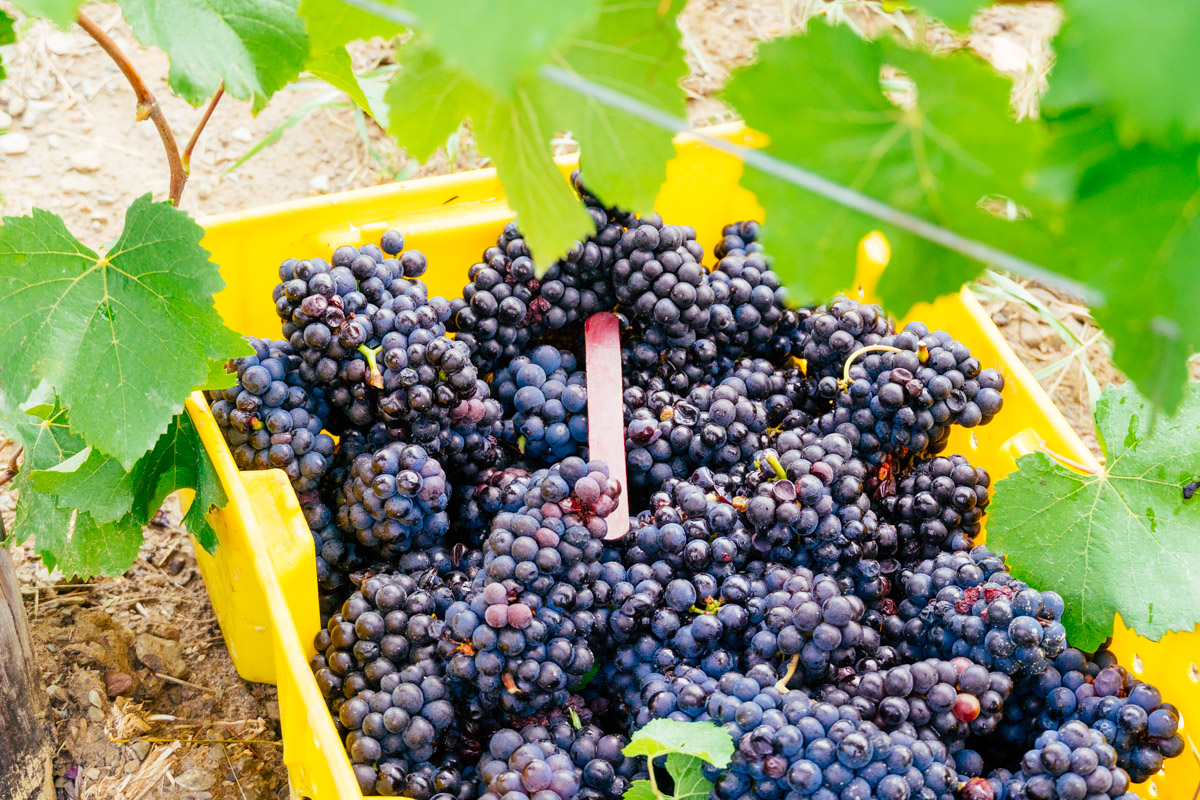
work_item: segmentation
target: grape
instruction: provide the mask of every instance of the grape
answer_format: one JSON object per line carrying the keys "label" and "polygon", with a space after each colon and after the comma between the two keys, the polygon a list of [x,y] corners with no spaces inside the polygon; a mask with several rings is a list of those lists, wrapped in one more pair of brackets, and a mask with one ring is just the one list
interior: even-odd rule
{"label": "grape", "polygon": [[231,449],[235,462],[241,470],[282,468],[298,493],[314,491],[331,466],[334,454],[334,440],[322,430],[330,412],[321,388],[305,386],[299,375],[299,360],[288,342],[249,338],[254,354],[234,360],[238,381],[229,389],[208,392],[213,415]]}

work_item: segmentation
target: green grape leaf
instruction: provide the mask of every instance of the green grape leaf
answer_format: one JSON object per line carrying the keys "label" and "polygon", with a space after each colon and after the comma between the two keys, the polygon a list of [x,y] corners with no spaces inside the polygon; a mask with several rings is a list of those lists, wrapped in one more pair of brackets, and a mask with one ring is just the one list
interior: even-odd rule
{"label": "green grape leaf", "polygon": [[[9,12],[0,9],[0,45],[12,44],[16,42],[15,18]],[[6,71],[1,60],[0,60],[0,81],[6,77]]]}
{"label": "green grape leaf", "polygon": [[346,48],[340,47],[311,57],[305,67],[306,71],[344,92],[363,110],[371,113],[370,104],[353,70],[350,56]]}
{"label": "green grape leaf", "polygon": [[[982,207],[988,199],[1007,209],[1003,197],[1028,205],[1024,183],[1042,146],[1036,125],[1015,123],[1008,109],[1009,83],[968,53],[937,57],[886,41],[864,42],[848,29],[814,25],[806,36],[778,40],[760,46],[757,62],[734,75],[723,96],[743,113],[749,125],[770,135],[769,151],[784,160],[959,233],[999,244],[1040,234],[1034,226],[1006,220]],[[755,169],[747,169],[745,182],[768,211],[765,244],[796,302],[821,302],[853,282],[856,246],[863,235],[877,228],[888,234],[893,256],[878,289],[891,312],[902,316],[913,303],[953,291],[979,274],[983,265]],[[886,96],[879,76],[886,64],[900,69],[916,87],[895,103]]]}
{"label": "green grape leaf", "polygon": [[930,15],[952,28],[963,29],[967,28],[973,17],[985,3],[980,0],[917,0],[909,5],[919,6]]}
{"label": "green grape leaf", "polygon": [[1084,104],[1109,103],[1118,115],[1121,130],[1135,136],[1161,141],[1181,132],[1194,139],[1200,132],[1200,108],[1191,92],[1180,90],[1178,76],[1200,72],[1200,53],[1194,45],[1200,37],[1200,8],[1190,0],[1161,0],[1151,3],[1128,3],[1121,0],[1065,0],[1062,4],[1066,19],[1060,36],[1055,41],[1056,63],[1049,80],[1050,89],[1043,101],[1043,108],[1053,111]]}
{"label": "green grape leaf", "polygon": [[216,533],[204,516],[215,507],[223,507],[228,500],[212,463],[189,416],[184,412],[175,417],[168,429],[159,439],[154,448],[140,460],[128,474],[133,487],[132,510],[135,518],[147,523],[168,495],[180,489],[191,488],[195,490],[195,497],[182,523],[205,549],[212,553],[217,544]]}
{"label": "green grape leaf", "polygon": [[1095,288],[1102,298],[1092,306],[1093,315],[1114,342],[1114,362],[1156,406],[1170,414],[1180,403],[1188,377],[1187,358],[1200,349],[1200,284],[1194,277],[1200,270],[1200,175],[1197,171],[1200,145],[1167,151],[1148,144],[1122,147],[1117,129],[1100,114],[1073,115],[1054,126],[1064,129],[1063,142],[1052,147],[1052,154],[1065,152],[1065,160],[1046,164],[1070,197],[1052,224],[1063,231],[1056,246],[1057,270]]}
{"label": "green grape leaf", "polygon": [[704,760],[699,757],[677,753],[672,753],[667,756],[666,763],[666,768],[674,783],[674,800],[703,800],[708,797],[713,786],[712,782],[706,779],[703,774],[703,766]]}
{"label": "green grape leaf", "polygon": [[352,41],[380,36],[390,38],[405,31],[405,28],[371,13],[351,6],[341,0],[300,0],[298,13],[304,21],[310,39],[312,54],[318,54],[342,47]]}
{"label": "green grape leaf", "polygon": [[678,82],[686,71],[675,25],[678,4],[644,0],[600,0],[594,4],[528,3],[551,11],[538,41],[529,50],[536,58],[524,56],[501,73],[487,70],[488,40],[516,24],[522,29],[519,40],[531,35],[508,7],[482,3],[466,33],[450,32],[432,3],[409,3],[420,18],[432,20],[423,38],[406,46],[400,54],[401,68],[387,94],[389,105],[406,111],[392,116],[390,131],[417,159],[426,159],[467,116],[482,150],[492,158],[537,262],[546,265],[590,229],[591,222],[552,161],[549,142],[558,131],[570,131],[580,143],[588,187],[610,203],[649,209],[665,176],[665,164],[674,154],[670,134],[546,80],[535,67],[547,63],[681,116],[686,104]]}
{"label": "green grape leaf", "polygon": [[145,538],[140,525],[131,523],[128,517],[116,522],[98,523],[86,512],[63,509],[55,505],[53,497],[36,491],[28,491],[22,494],[16,509],[15,524],[19,535],[32,536],[35,550],[49,570],[57,570],[65,577],[77,576],[84,578],[100,575],[115,576],[123,574],[135,560]]}
{"label": "green grape leaf", "polygon": [[67,28],[73,23],[86,0],[13,0],[13,4],[19,9],[30,16],[42,17],[48,19],[61,28]]}
{"label": "green grape leaf", "polygon": [[54,495],[56,504],[65,509],[85,509],[97,523],[113,522],[125,516],[131,510],[133,497],[127,473],[115,459],[87,446],[73,456],[47,469],[32,471],[30,477],[33,488],[38,491]]}
{"label": "green grape leaf", "polygon": [[214,391],[232,387],[237,381],[237,374],[228,370],[228,359],[221,360],[213,359],[208,362],[207,374],[201,383],[192,388],[198,390]]}
{"label": "green grape leaf", "polygon": [[1094,418],[1107,461],[1100,475],[1084,475],[1069,470],[1041,451],[1018,458],[1018,471],[997,482],[987,521],[987,546],[1007,555],[1012,573],[1039,589],[1057,591],[1067,603],[1064,621],[1072,645],[1093,652],[1112,632],[1115,612],[1139,634],[1158,641],[1167,631],[1192,629],[1200,619],[1200,502],[1184,499],[1183,485],[1200,478],[1200,384],[1191,383],[1177,413],[1170,417],[1157,415],[1151,403],[1129,384],[1105,389]]}
{"label": "green grape leaf", "polygon": [[82,438],[71,429],[66,412],[44,384],[38,388],[38,397],[5,414],[6,433],[21,442],[24,448],[24,463],[12,485],[19,495],[12,533],[18,543],[33,538],[35,550],[49,569],[59,569],[64,576],[120,575],[133,563],[143,539],[140,526],[128,523],[128,517],[119,522],[97,523],[87,512],[58,507],[53,496],[36,490],[31,477],[35,472],[49,469],[88,450]]}
{"label": "green grape leaf", "polygon": [[296,78],[308,60],[309,46],[303,23],[297,12],[297,0],[259,0],[249,3],[238,0],[121,0],[122,10],[140,43],[160,47],[171,59],[169,82],[172,90],[194,106],[207,100],[223,82],[227,93],[237,99],[251,101],[253,113],[257,114],[274,93]]}
{"label": "green grape leaf", "polygon": [[223,324],[212,303],[212,296],[225,285],[199,242],[204,231],[184,212],[151,200],[147,193],[128,209],[122,237],[101,255],[75,240],[58,216],[37,208],[30,216],[5,218],[0,234],[0,338],[8,344],[0,353],[6,393],[12,398],[25,398],[44,379],[72,412],[71,425],[92,446],[129,468],[150,448],[180,409],[188,392],[208,377],[210,361],[248,353],[246,342]]}
{"label": "green grape leaf", "polygon": [[623,796],[623,800],[662,800],[661,796],[654,788],[649,780],[638,780],[632,782],[626,791]]}
{"label": "green grape leaf", "polygon": [[622,751],[628,757],[646,756],[651,760],[659,756],[674,753],[697,757],[719,768],[727,766],[733,754],[733,742],[728,732],[712,722],[686,722],[663,719],[657,719],[649,722],[633,734],[628,745]]}
{"label": "green grape leaf", "polygon": [[462,71],[448,64],[423,39],[416,39],[405,45],[398,53],[401,70],[388,86],[384,97],[389,107],[406,109],[406,113],[388,116],[388,130],[405,148],[411,156],[421,162],[427,161],[464,119],[474,111],[488,108],[491,96],[478,86]]}
{"label": "green grape leaf", "polygon": [[511,97],[521,81],[530,75],[541,65],[550,61],[552,55],[573,32],[582,28],[594,17],[597,0],[576,0],[566,3],[555,0],[509,0],[499,5],[492,0],[459,0],[453,4],[440,0],[404,0],[404,6],[419,18],[421,32],[426,35],[445,60],[471,77],[472,81],[496,95]]}

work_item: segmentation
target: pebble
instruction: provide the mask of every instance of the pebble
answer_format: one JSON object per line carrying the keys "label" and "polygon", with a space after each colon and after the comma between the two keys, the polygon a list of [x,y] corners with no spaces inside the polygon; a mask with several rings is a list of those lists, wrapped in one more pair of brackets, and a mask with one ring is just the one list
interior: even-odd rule
{"label": "pebble", "polygon": [[7,112],[14,117],[21,115],[25,110],[27,103],[24,97],[20,95],[14,95],[7,101]]}
{"label": "pebble", "polygon": [[78,41],[74,35],[70,33],[61,31],[53,31],[46,36],[44,41],[47,49],[52,53],[59,55],[67,55],[75,52],[78,48]]}
{"label": "pebble", "polygon": [[50,101],[31,101],[27,106],[21,118],[21,123],[23,127],[32,128],[39,124],[52,110],[56,108],[57,103]]}
{"label": "pebble", "polygon": [[210,771],[197,768],[192,768],[175,777],[175,781],[179,786],[188,791],[200,792],[208,789],[215,785],[217,779],[215,774]]}
{"label": "pebble", "polygon": [[182,656],[179,643],[144,633],[137,636],[134,645],[136,655],[138,660],[153,671],[170,675],[177,678],[184,678],[188,672],[188,667]]}
{"label": "pebble", "polygon": [[102,698],[99,692],[93,689],[88,692],[88,700],[91,705],[97,708],[102,708],[103,702]]}
{"label": "pebble", "polygon": [[10,132],[0,135],[0,153],[7,155],[19,155],[28,151],[31,143],[29,137],[22,133],[18,132]]}
{"label": "pebble", "polygon": [[108,672],[105,676],[106,692],[109,697],[116,697],[124,694],[132,688],[133,682],[132,676],[127,673],[121,672]]}
{"label": "pebble", "polygon": [[62,147],[62,137],[56,134],[50,134],[46,136],[45,140],[48,146],[55,149]]}
{"label": "pebble", "polygon": [[329,176],[325,174],[319,174],[311,179],[310,186],[313,190],[321,193],[328,192],[331,186],[331,182]]}
{"label": "pebble", "polygon": [[100,709],[93,706],[90,706],[87,711],[87,715],[90,720],[95,723],[102,723],[105,718],[104,714]]}
{"label": "pebble", "polygon": [[42,167],[34,165],[24,169],[23,176],[32,178],[41,177],[44,171]]}
{"label": "pebble", "polygon": [[1035,324],[1024,319],[1019,326],[1020,339],[1025,346],[1032,348],[1038,347],[1044,339],[1044,335]]}
{"label": "pebble", "polygon": [[71,168],[78,172],[85,173],[89,173],[97,171],[101,168],[103,161],[103,156],[101,152],[98,148],[88,148],[83,150],[73,153],[69,159]]}
{"label": "pebble", "polygon": [[252,133],[248,127],[240,126],[233,129],[230,134],[233,139],[239,142],[246,143],[250,143],[253,139]]}
{"label": "pebble", "polygon": [[90,767],[85,772],[86,777],[93,781],[99,778],[101,773],[99,769],[95,767]]}
{"label": "pebble", "polygon": [[95,187],[95,181],[89,176],[73,172],[67,172],[59,179],[58,184],[59,188],[65,192],[72,192],[84,194],[94,191]]}
{"label": "pebble", "polygon": [[6,112],[0,110],[0,128],[6,129],[11,127],[13,123],[12,116]]}
{"label": "pebble", "polygon": [[148,755],[151,748],[151,743],[144,741],[138,741],[131,744],[130,746],[139,761],[144,761]]}

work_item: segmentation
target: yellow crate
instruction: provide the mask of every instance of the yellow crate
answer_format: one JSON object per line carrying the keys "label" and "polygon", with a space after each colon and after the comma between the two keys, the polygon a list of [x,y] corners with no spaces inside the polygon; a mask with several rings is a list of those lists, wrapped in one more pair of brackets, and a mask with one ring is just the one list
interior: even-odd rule
{"label": "yellow crate", "polygon": [[[313,543],[295,495],[282,471],[239,472],[202,395],[195,393],[186,406],[216,466],[230,503],[210,516],[220,540],[214,556],[197,549],[197,558],[234,664],[244,679],[278,685],[285,762],[296,798],[361,800],[362,794],[308,665],[319,624]],[[279,263],[287,257],[327,256],[337,245],[376,242],[387,227],[403,231],[407,246],[425,251],[432,267],[424,277],[431,293],[454,297],[464,284],[466,270],[512,217],[494,169],[487,169],[369,188],[202,219],[204,239],[228,286],[215,301],[226,323],[246,335],[278,337],[280,326],[270,299]],[[1004,340],[974,297],[967,290],[914,309],[909,317],[949,331],[972,349],[985,367],[999,368],[1005,376],[1004,411],[990,425],[972,430],[955,429],[948,452],[964,453],[998,480],[1015,468],[1015,457],[1043,440],[1056,452],[1089,465],[1095,460]],[[724,223],[764,216],[753,195],[739,186],[741,161],[682,135],[655,208],[667,219],[693,224],[707,252],[718,239]],[[1156,644],[1137,637],[1118,622],[1113,648],[1135,674],[1158,685],[1187,719],[1200,720],[1200,634],[1175,634]],[[1196,760],[1186,754],[1138,790],[1144,798],[1190,798],[1200,776]],[[886,243],[877,235],[866,239],[858,254],[862,286],[869,289],[886,259]],[[747,146],[755,137],[738,123],[712,129],[708,132]],[[573,156],[558,159],[565,175],[576,165]]]}

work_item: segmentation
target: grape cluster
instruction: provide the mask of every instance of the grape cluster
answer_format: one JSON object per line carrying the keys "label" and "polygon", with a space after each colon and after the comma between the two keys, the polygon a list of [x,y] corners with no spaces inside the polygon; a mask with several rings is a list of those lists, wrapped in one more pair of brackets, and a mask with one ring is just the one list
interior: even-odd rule
{"label": "grape cluster", "polygon": [[236,464],[242,470],[278,468],[284,470],[297,493],[314,490],[328,470],[334,454],[334,440],[322,430],[329,411],[321,389],[305,385],[299,375],[299,360],[288,342],[250,338],[249,342],[255,353],[233,361],[238,381],[228,389],[208,393],[214,418],[229,444]]}
{"label": "grape cluster", "polygon": [[522,455],[542,463],[553,464],[571,455],[587,458],[587,403],[586,376],[572,353],[547,345],[536,347],[529,356],[518,356],[495,374],[493,381],[499,400],[503,403],[507,417],[502,434],[504,441],[518,448]]}
{"label": "grape cluster", "polygon": [[[754,221],[727,225],[708,262],[693,228],[607,206],[587,191],[579,173],[572,177],[595,231],[539,274],[519,226],[512,222],[472,268],[460,298],[431,297],[421,278],[428,261],[391,230],[379,241],[281,265],[274,297],[285,340],[251,340],[254,354],[235,363],[238,383],[209,397],[239,466],[287,470],[314,538],[322,629],[311,665],[364,793],[428,800],[617,800],[650,768],[621,752],[637,729],[657,719],[716,723],[734,740],[730,765],[705,768],[713,800],[1121,800],[1185,748],[1178,711],[1104,652],[1088,655],[1068,646],[1062,599],[1013,578],[1001,557],[976,544],[988,506],[989,476],[963,456],[944,452],[952,427],[985,424],[1002,409],[1003,378],[948,334],[912,322],[899,331],[881,309],[843,296],[817,308],[790,308]],[[586,378],[578,354],[583,321],[601,310],[621,316],[623,431],[630,487],[618,485],[606,464],[588,460]],[[610,541],[609,517],[629,491],[629,534]]]}
{"label": "grape cluster", "polygon": [[982,519],[989,501],[990,478],[986,471],[972,466],[964,456],[954,455],[947,457],[936,457],[921,463],[892,487],[885,487],[883,505],[885,516],[895,527],[895,541],[890,545],[891,551],[903,564],[912,564],[924,559],[936,557],[940,552],[969,551],[982,528]]}
{"label": "grape cluster", "polygon": [[424,550],[435,545],[449,531],[449,516],[446,510],[449,500],[449,487],[443,467],[420,446],[394,442],[356,457],[342,489],[345,502],[337,511],[338,528],[353,532],[359,544],[376,552],[382,558],[389,559],[414,547]]}

